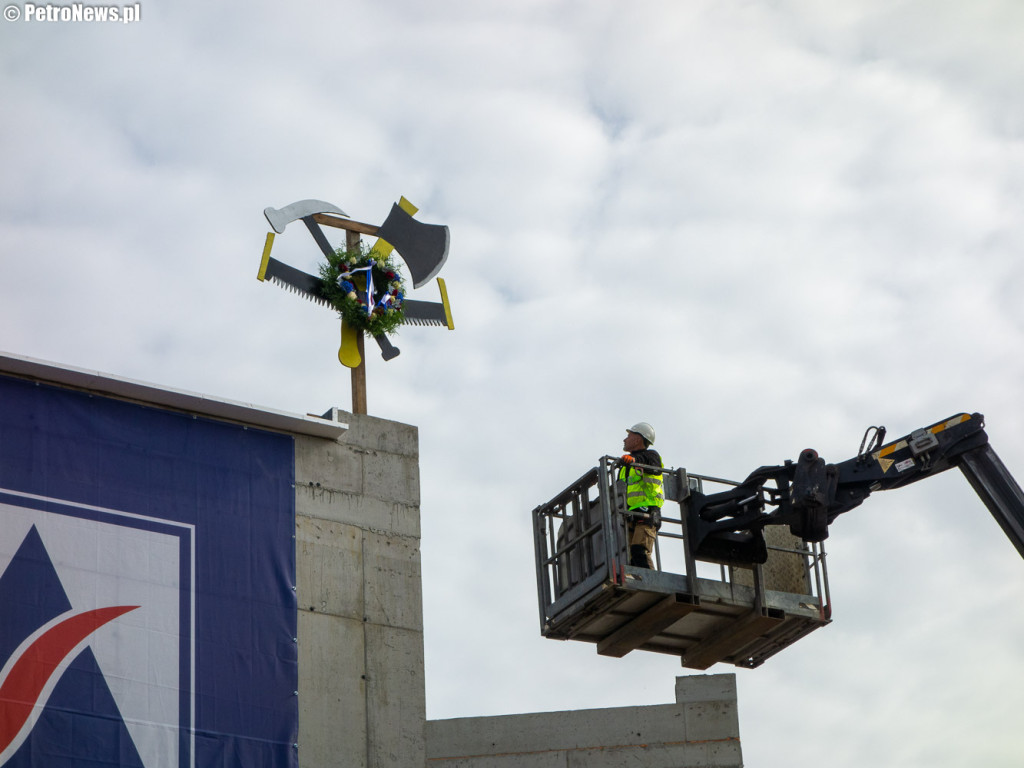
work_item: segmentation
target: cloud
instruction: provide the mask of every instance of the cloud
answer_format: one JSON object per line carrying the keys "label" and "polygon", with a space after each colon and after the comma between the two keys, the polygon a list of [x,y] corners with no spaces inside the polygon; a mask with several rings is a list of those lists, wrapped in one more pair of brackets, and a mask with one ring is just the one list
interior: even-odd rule
{"label": "cloud", "polygon": [[[402,355],[386,365],[367,344],[370,412],[420,427],[428,715],[437,717],[670,702],[677,659],[638,652],[619,660],[600,658],[588,644],[544,641],[538,631],[529,512],[620,446],[624,427],[642,418],[654,424],[665,460],[698,473],[737,478],[814,446],[831,462],[853,457],[866,427],[884,423],[895,437],[965,409],[985,412],[993,444],[1011,471],[1024,472],[1024,445],[1017,436],[1024,328],[1022,190],[1019,9],[1015,3],[673,3],[435,3],[146,5],[140,24],[111,28],[0,24],[0,80],[9,106],[0,130],[6,170],[0,180],[0,349],[302,414],[349,406],[349,372],[336,363],[339,328],[333,313],[254,279],[267,228],[261,210],[309,197],[329,200],[360,220],[378,222],[401,194],[420,206],[419,219],[450,225],[453,245],[445,273],[457,329],[407,328],[396,339]],[[1020,559],[956,470],[908,488],[876,495],[837,521],[828,544],[836,620],[754,671],[739,670],[741,732],[747,762],[763,766],[816,764],[824,753],[838,765],[1016,765],[1018,694],[1000,682],[1020,673],[1019,622],[1005,607],[1020,602]],[[313,272],[320,254],[302,227],[276,237],[274,256]],[[436,287],[414,296],[437,301]]]}

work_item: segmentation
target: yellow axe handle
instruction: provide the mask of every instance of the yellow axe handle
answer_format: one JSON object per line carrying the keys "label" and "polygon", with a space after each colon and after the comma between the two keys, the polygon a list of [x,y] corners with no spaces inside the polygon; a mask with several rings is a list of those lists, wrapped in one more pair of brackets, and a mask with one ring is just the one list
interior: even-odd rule
{"label": "yellow axe handle", "polygon": [[360,332],[353,328],[342,320],[341,323],[341,344],[339,349],[338,356],[340,363],[345,366],[353,369],[358,367],[361,362],[361,357],[358,350],[358,336]]}

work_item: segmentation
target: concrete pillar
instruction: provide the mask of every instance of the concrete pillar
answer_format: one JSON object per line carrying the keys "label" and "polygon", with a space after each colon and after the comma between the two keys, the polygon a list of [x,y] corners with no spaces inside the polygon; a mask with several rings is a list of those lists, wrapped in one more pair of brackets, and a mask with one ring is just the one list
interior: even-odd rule
{"label": "concrete pillar", "polygon": [[339,418],[351,428],[338,441],[298,435],[295,439],[297,591],[299,611],[299,757],[301,768],[423,766],[425,707],[419,508],[418,437],[417,428],[368,416],[339,413]]}

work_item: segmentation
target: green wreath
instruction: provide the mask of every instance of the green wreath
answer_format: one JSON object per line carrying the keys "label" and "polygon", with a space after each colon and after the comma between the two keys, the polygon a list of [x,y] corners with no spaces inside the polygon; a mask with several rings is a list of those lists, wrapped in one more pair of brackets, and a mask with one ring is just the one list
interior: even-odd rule
{"label": "green wreath", "polygon": [[[403,305],[405,292],[404,278],[390,255],[382,256],[362,246],[357,250],[338,249],[320,265],[321,293],[340,314],[343,321],[351,327],[373,335],[394,334],[404,319]],[[373,291],[367,291],[368,281]]]}

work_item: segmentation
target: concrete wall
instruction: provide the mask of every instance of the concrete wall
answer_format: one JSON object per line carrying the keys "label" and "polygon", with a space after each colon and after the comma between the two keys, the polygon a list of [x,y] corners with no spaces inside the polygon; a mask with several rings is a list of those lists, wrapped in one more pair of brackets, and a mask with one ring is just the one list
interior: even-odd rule
{"label": "concrete wall", "polygon": [[419,514],[418,437],[417,428],[364,415],[338,414],[351,427],[338,441],[296,435],[296,532],[299,662],[299,757],[301,768],[408,766],[424,766],[425,698]]}
{"label": "concrete wall", "polygon": [[675,704],[653,706],[426,721],[420,552],[418,433],[415,427],[342,412],[337,416],[351,428],[338,440],[296,435],[296,535],[299,650],[299,757],[301,768],[381,768],[385,766],[459,768],[573,768],[633,765],[654,768],[739,768],[741,764],[734,674],[677,677]]}
{"label": "concrete wall", "polygon": [[676,704],[429,721],[426,732],[427,766],[434,768],[610,768],[629,765],[650,768],[738,768],[742,767],[737,710],[735,674],[682,676],[676,679]]}

